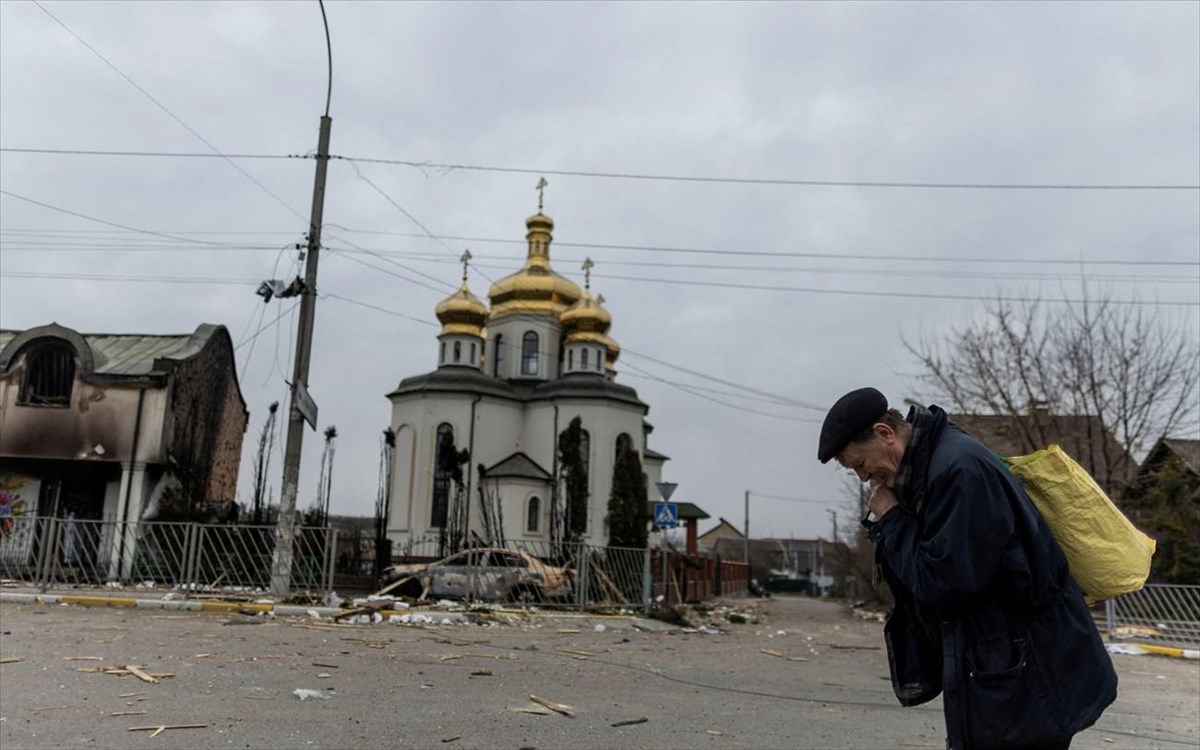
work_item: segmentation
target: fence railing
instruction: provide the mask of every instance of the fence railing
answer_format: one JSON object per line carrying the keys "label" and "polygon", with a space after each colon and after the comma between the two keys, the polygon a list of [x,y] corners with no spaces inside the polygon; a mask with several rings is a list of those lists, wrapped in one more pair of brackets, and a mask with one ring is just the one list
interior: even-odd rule
{"label": "fence railing", "polygon": [[1105,611],[1109,640],[1126,640],[1159,645],[1168,645],[1195,649],[1200,645],[1200,585],[1148,584],[1140,590],[1106,602]]}
{"label": "fence railing", "polygon": [[[80,585],[151,585],[191,591],[267,590],[271,580],[271,563],[275,545],[275,527],[158,522],[113,522],[29,516],[11,517],[5,533],[0,534],[0,578],[36,585],[44,590],[53,584]],[[336,540],[330,528],[305,528],[297,530],[293,550],[291,592],[315,594],[331,590]]]}
{"label": "fence railing", "polygon": [[[747,566],[741,563],[690,557],[670,551],[534,541],[510,541],[501,546],[486,546],[481,542],[449,556],[447,540],[433,536],[396,545],[387,577],[395,593],[416,598],[528,604],[574,608],[643,609],[661,601],[669,604],[743,593],[748,586]],[[188,592],[268,591],[277,530],[271,525],[220,525],[162,522],[113,522],[27,516],[11,517],[0,535],[0,578],[48,589],[52,585],[87,586],[152,586]],[[367,568],[361,536],[326,528],[298,528],[294,543],[290,590],[297,594],[322,594],[333,590],[335,574],[361,574]]]}

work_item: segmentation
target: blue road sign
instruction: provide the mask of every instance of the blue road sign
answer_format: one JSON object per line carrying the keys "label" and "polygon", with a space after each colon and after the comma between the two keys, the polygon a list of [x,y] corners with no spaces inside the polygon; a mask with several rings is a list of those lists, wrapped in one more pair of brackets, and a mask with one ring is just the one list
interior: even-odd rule
{"label": "blue road sign", "polygon": [[665,528],[672,528],[678,526],[678,505],[674,503],[659,502],[654,504],[654,523],[656,527]]}

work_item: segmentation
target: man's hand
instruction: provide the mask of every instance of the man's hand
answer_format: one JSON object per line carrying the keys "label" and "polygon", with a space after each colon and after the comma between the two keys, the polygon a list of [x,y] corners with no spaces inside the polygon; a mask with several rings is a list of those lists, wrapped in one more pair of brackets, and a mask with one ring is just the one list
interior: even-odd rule
{"label": "man's hand", "polygon": [[868,505],[868,508],[877,520],[899,505],[897,497],[893,489],[888,487],[884,484],[872,482],[872,490]]}

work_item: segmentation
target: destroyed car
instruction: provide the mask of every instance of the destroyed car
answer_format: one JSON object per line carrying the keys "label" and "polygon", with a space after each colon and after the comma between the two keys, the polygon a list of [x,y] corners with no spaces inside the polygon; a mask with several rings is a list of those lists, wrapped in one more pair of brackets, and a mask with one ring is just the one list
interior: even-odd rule
{"label": "destroyed car", "polygon": [[385,571],[384,580],[390,583],[380,593],[391,592],[421,600],[429,598],[466,598],[470,592],[471,598],[513,602],[538,602],[569,597],[572,589],[572,576],[568,568],[550,565],[523,551],[497,548],[478,548],[463,551],[432,563],[395,565]]}

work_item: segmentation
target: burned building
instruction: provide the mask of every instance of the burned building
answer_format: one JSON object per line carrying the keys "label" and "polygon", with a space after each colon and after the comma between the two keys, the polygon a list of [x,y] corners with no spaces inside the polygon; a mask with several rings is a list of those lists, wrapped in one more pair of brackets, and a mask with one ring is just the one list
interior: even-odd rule
{"label": "burned building", "polygon": [[202,507],[233,508],[243,436],[249,415],[237,381],[232,341],[224,326],[201,324],[192,334],[168,335],[83,334],[55,323],[22,331],[0,330],[0,486],[5,489],[5,514],[99,521],[133,522],[162,516],[168,500],[175,512],[196,511]]}

